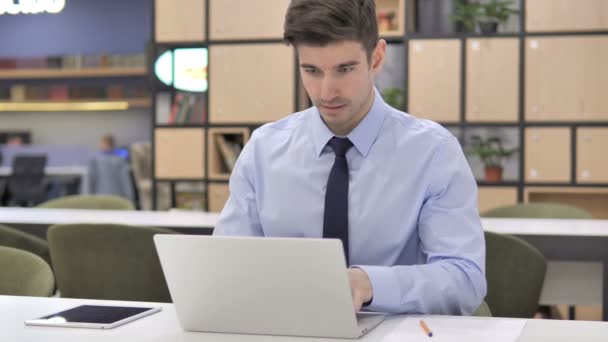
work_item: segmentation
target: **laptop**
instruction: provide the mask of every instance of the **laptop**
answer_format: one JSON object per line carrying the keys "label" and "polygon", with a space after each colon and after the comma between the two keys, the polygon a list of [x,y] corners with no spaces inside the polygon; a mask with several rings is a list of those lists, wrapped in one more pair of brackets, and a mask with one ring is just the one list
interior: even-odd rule
{"label": "laptop", "polygon": [[195,236],[191,235],[162,235],[154,235],[154,240],[166,280],[182,329],[189,331],[339,338],[358,338],[374,328],[384,320],[385,315],[378,313],[356,313],[353,305],[341,241],[336,239]]}

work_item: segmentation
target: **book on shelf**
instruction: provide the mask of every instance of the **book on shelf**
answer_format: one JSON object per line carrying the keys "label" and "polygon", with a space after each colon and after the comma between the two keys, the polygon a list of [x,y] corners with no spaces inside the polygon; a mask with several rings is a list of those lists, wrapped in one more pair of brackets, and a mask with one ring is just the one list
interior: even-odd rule
{"label": "book on shelf", "polygon": [[16,60],[16,68],[19,69],[46,69],[47,67],[47,63],[46,58],[20,58]]}
{"label": "book on shelf", "polygon": [[10,100],[11,93],[10,92],[10,88],[0,88],[0,100]]}
{"label": "book on shelf", "polygon": [[227,171],[232,172],[233,168],[242,149],[242,145],[238,142],[227,139],[226,135],[221,134],[217,134],[215,137],[215,141],[221,158]]}
{"label": "book on shelf", "polygon": [[194,124],[202,123],[204,119],[204,101],[203,94],[190,93],[182,92],[178,92],[175,96],[175,98],[171,107],[171,112],[168,121],[169,124],[173,124],[196,123]]}
{"label": "book on shelf", "polygon": [[22,102],[26,100],[26,86],[23,84],[15,84],[10,87],[10,97],[11,101],[18,102]]}
{"label": "book on shelf", "polygon": [[108,85],[106,90],[108,98],[111,99],[120,99],[124,98],[124,87],[121,85],[115,84],[117,85]]}
{"label": "book on shelf", "polygon": [[26,100],[44,100],[48,98],[48,89],[47,87],[39,86],[27,86],[26,89]]}
{"label": "book on shelf", "polygon": [[48,94],[48,98],[51,100],[58,101],[65,101],[69,100],[69,89],[67,85],[53,85],[49,86]]}
{"label": "book on shelf", "polygon": [[61,56],[50,56],[46,58],[46,63],[48,68],[53,69],[61,69],[63,60]]}
{"label": "book on shelf", "polygon": [[12,69],[16,69],[17,65],[17,63],[16,59],[5,58],[1,58],[0,61],[0,69],[10,70]]}

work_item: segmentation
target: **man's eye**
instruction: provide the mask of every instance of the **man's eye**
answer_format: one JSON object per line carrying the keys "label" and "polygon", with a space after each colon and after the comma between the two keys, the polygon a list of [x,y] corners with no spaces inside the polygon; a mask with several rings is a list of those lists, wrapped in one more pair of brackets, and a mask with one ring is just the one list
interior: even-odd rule
{"label": "man's eye", "polygon": [[317,71],[316,69],[304,69],[305,72],[310,74],[314,74],[318,72]]}
{"label": "man's eye", "polygon": [[354,70],[354,67],[343,67],[339,69],[339,72],[342,73],[346,73],[351,71]]}

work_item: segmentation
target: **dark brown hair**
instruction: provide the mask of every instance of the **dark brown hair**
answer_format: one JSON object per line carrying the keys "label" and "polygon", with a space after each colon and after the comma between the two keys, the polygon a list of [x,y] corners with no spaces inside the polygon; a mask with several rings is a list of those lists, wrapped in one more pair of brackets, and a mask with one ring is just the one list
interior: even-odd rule
{"label": "dark brown hair", "polygon": [[374,0],[291,0],[286,16],[284,26],[284,41],[296,47],[300,44],[324,46],[330,43],[348,40],[360,42],[367,54],[368,62],[371,58],[371,55],[378,41],[378,31]]}

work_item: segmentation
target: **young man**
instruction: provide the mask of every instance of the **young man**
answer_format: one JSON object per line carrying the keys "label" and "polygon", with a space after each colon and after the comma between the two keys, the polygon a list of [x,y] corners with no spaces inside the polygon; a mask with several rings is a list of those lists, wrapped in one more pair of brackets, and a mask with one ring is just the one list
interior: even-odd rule
{"label": "young man", "polygon": [[286,16],[284,38],[296,48],[304,86],[313,103],[313,107],[257,129],[239,157],[230,180],[230,197],[215,228],[214,235],[232,235],[339,238],[344,242],[354,306],[358,311],[363,305],[372,310],[396,313],[471,314],[486,295],[485,266],[485,243],[478,213],[476,184],[458,142],[447,130],[432,122],[415,118],[388,106],[374,87],[374,78],[381,68],[386,54],[386,42],[378,38],[374,0],[292,0]]}

